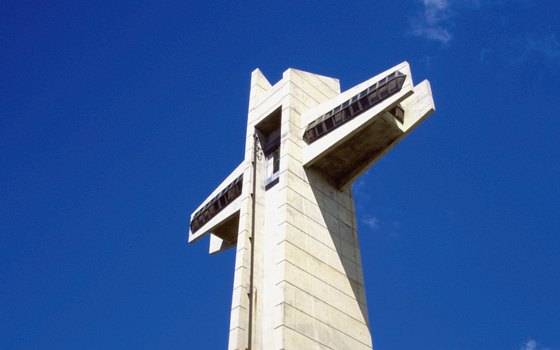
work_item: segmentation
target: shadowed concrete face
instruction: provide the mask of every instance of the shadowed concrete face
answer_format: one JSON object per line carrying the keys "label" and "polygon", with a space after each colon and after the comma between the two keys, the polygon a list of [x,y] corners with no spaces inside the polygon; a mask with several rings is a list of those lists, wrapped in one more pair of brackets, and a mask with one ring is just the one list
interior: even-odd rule
{"label": "shadowed concrete face", "polygon": [[349,181],[364,168],[401,135],[402,131],[395,125],[385,118],[378,118],[370,124],[343,143],[330,149],[322,158],[312,165],[312,167],[322,171],[336,188],[341,188],[348,184]]}
{"label": "shadowed concrete face", "polygon": [[371,349],[372,346],[354,204],[351,183],[401,140],[434,110],[428,81],[413,86],[409,65],[405,62],[341,93],[338,80],[293,69],[287,70],[279,82],[272,86],[258,69],[252,75],[246,138],[245,159],[191,215],[190,243],[210,233],[210,254],[236,247],[236,257],[230,328],[229,349]]}
{"label": "shadowed concrete face", "polygon": [[[317,175],[308,177],[316,180],[310,180],[310,185],[313,191],[314,196],[322,199],[317,201],[328,232],[332,241],[334,249],[337,253],[338,261],[336,265],[342,267],[346,282],[351,288],[351,295],[347,296],[356,301],[361,313],[360,319],[367,325],[368,321],[367,307],[361,261],[353,195],[350,188],[345,191],[341,191],[329,183],[323,183],[323,187],[318,184],[316,179],[322,177],[322,174],[317,173]],[[308,170],[308,174],[314,170]],[[346,220],[341,219],[342,215]],[[348,288],[347,295],[350,291]]]}

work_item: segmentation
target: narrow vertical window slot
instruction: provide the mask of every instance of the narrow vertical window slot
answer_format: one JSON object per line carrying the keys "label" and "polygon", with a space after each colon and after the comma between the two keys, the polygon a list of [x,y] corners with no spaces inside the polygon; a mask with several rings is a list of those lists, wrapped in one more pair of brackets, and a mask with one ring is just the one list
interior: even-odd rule
{"label": "narrow vertical window slot", "polygon": [[[282,115],[281,106],[265,118],[255,127],[258,132],[263,153],[264,177],[264,183],[265,189],[269,189],[278,182],[280,171],[280,159],[281,139],[280,135],[281,123],[281,117]],[[308,135],[308,137],[312,137],[312,135]]]}

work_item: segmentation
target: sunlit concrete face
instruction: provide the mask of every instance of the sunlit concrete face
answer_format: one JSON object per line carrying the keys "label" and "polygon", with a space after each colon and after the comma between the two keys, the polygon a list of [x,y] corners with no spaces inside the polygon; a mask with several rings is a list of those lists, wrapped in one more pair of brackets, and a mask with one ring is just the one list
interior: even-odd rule
{"label": "sunlit concrete face", "polygon": [[[235,246],[236,256],[230,325],[229,349],[372,349],[353,195],[351,183],[435,110],[428,81],[414,87],[409,66],[406,61],[342,93],[338,80],[293,69],[285,71],[281,80],[272,86],[258,69],[252,74],[244,160],[193,213],[189,241],[193,242],[207,234],[211,234],[210,253],[216,253]],[[231,192],[230,201],[223,196],[240,177],[239,192]],[[318,130],[315,135],[309,132],[312,127]],[[359,98],[371,98],[360,104]]]}

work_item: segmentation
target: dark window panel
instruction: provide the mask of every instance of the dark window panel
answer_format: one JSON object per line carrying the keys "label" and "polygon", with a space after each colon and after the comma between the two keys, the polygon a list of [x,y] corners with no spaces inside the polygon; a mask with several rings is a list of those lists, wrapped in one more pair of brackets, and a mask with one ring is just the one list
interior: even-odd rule
{"label": "dark window panel", "polygon": [[333,118],[328,118],[330,119],[325,120],[324,124],[327,131],[329,131],[333,129],[334,127],[334,123],[332,119]]}
{"label": "dark window panel", "polygon": [[349,120],[353,117],[349,109],[345,109],[344,111],[343,109],[343,118],[345,122]]}
{"label": "dark window panel", "polygon": [[357,101],[350,106],[353,115],[357,115],[361,113],[362,109]]}
{"label": "dark window panel", "polygon": [[338,113],[334,115],[333,118],[335,125],[338,125],[342,123],[343,121],[342,113]]}
{"label": "dark window panel", "polygon": [[369,101],[366,96],[359,101],[359,102],[361,106],[362,110],[366,110],[369,109],[370,105]]}
{"label": "dark window panel", "polygon": [[380,86],[379,93],[379,97],[381,101],[389,96],[389,92],[387,87],[386,85],[381,87]]}

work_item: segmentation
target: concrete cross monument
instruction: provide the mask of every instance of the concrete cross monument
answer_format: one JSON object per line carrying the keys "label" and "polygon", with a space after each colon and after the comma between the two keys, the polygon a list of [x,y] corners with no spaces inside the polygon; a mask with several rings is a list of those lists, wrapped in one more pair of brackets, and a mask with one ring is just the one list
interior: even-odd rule
{"label": "concrete cross monument", "polygon": [[404,62],[341,93],[339,80],[294,69],[287,69],[279,82],[272,86],[258,69],[252,73],[244,160],[191,215],[189,237],[191,243],[210,233],[210,253],[215,254],[235,246],[236,254],[228,349],[372,349],[372,343],[369,325],[355,210],[351,184],[435,110],[428,80],[413,86],[409,64]]}

